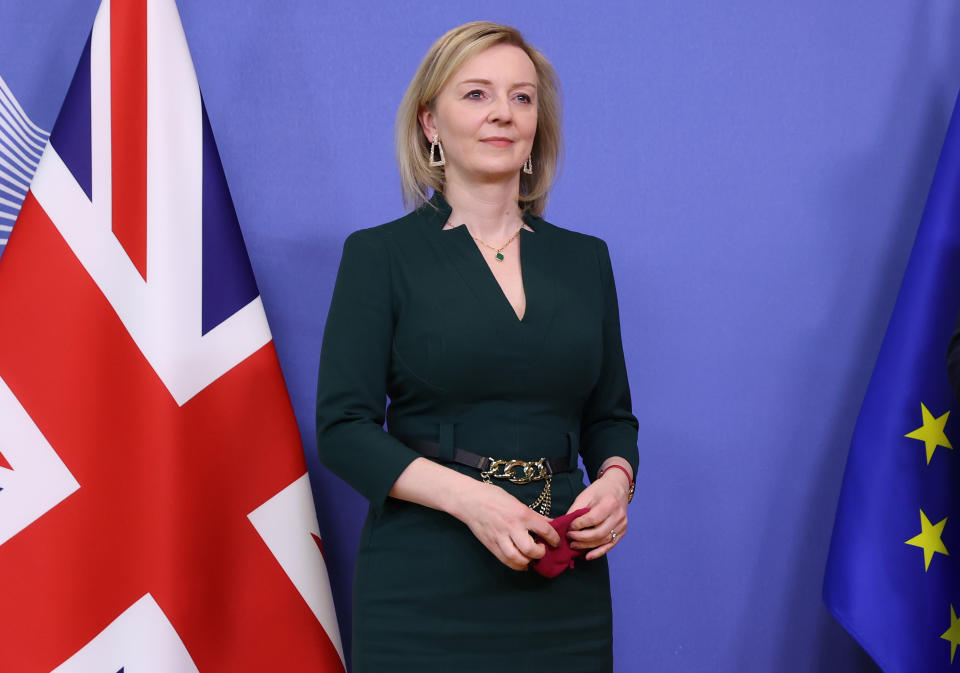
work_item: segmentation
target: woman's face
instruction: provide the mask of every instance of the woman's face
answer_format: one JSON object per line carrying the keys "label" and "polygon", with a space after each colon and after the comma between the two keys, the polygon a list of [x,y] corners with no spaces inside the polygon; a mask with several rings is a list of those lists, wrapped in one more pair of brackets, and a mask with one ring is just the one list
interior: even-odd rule
{"label": "woman's face", "polygon": [[446,161],[446,179],[461,179],[471,182],[495,182],[517,177],[531,151],[537,125],[537,79],[534,64],[521,48],[506,44],[494,46],[474,56],[452,75],[437,97],[433,110],[425,110],[420,114],[421,125],[429,141],[437,134],[443,147]]}

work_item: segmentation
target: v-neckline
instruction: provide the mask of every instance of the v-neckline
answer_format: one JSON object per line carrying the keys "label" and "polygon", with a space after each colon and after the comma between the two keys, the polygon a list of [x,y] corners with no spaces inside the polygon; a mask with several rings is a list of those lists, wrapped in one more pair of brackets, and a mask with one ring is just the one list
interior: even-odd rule
{"label": "v-neckline", "polygon": [[479,302],[477,311],[523,337],[524,342],[532,345],[547,337],[557,306],[557,279],[550,270],[554,261],[551,230],[545,221],[529,213],[523,213],[523,222],[533,230],[521,232],[521,275],[526,303],[523,317],[519,318],[465,226],[443,229],[453,211],[440,192],[435,192],[430,201],[422,206],[420,212],[428,238],[453,272],[461,278]]}
{"label": "v-neckline", "polygon": [[[447,229],[442,229],[443,233],[462,229],[464,233],[459,235],[475,252],[474,258],[482,267],[483,271],[495,287],[501,299],[501,304],[505,306],[514,320],[519,325],[525,325],[530,312],[530,303],[527,267],[524,252],[527,247],[531,233],[536,233],[522,228],[519,235],[519,258],[521,282],[524,298],[524,311],[522,316],[518,315],[500,283],[484,257],[483,253],[474,241],[465,224],[461,224]],[[525,215],[524,217],[524,225],[530,226]]]}

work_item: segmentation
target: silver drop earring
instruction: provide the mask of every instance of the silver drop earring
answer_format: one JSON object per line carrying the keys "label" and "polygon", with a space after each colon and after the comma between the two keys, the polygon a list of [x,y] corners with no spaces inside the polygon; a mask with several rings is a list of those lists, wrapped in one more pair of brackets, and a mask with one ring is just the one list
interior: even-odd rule
{"label": "silver drop earring", "polygon": [[522,169],[525,174],[533,175],[532,159],[532,155],[528,155],[528,157],[525,162]]}
{"label": "silver drop earring", "polygon": [[[429,166],[434,167],[445,166],[445,159],[443,149],[438,138],[438,134],[434,134],[433,137],[429,155]],[[436,151],[439,150],[439,159],[435,159]]]}

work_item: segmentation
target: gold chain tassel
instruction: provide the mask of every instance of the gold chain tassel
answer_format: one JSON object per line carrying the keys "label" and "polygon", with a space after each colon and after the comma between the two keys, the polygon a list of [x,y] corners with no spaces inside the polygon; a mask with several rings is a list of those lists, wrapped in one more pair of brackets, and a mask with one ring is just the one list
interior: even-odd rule
{"label": "gold chain tassel", "polygon": [[551,488],[551,476],[548,475],[545,480],[545,484],[540,494],[534,502],[528,506],[535,511],[537,511],[544,516],[549,517],[550,515],[552,505]]}

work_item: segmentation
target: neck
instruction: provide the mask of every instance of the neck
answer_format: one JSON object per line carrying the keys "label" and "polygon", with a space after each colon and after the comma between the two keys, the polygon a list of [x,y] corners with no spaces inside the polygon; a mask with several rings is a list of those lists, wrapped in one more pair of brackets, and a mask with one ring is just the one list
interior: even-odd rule
{"label": "neck", "polygon": [[448,178],[448,182],[444,190],[444,195],[452,210],[449,222],[451,226],[466,224],[471,234],[496,245],[513,235],[522,224],[521,213],[517,203],[517,196],[519,192],[519,174],[515,179],[508,182],[500,182],[468,185]]}

